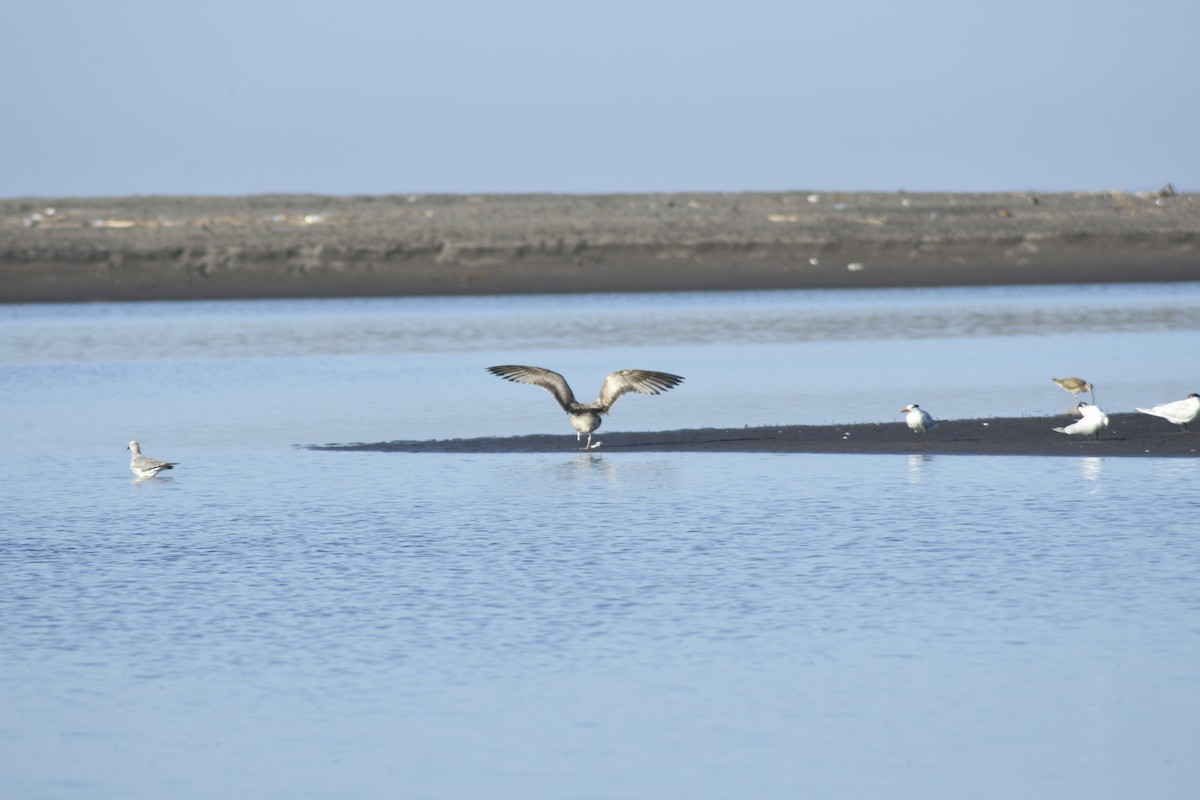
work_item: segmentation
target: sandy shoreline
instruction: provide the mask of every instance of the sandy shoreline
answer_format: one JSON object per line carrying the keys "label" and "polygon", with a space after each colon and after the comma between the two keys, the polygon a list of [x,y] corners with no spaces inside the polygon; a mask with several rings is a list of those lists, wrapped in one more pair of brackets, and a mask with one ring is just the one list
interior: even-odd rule
{"label": "sandy shoreline", "polygon": [[[611,432],[599,437],[604,443],[594,454],[633,452],[805,453],[964,455],[1023,455],[1081,457],[1196,457],[1200,451],[1200,432],[1185,433],[1171,423],[1143,414],[1110,414],[1111,424],[1098,440],[1087,440],[1054,432],[1050,429],[1069,423],[1069,416],[944,420],[923,441],[902,423],[779,426],[646,432]],[[465,453],[578,453],[573,433],[510,437],[341,444],[307,445],[310,449],[343,452]]]}
{"label": "sandy shoreline", "polygon": [[1200,195],[1157,193],[993,194],[766,192],[728,194],[408,196],[335,197],[313,196],[71,198],[0,199],[0,302],[486,294],[567,292],[906,286],[1200,280]]}

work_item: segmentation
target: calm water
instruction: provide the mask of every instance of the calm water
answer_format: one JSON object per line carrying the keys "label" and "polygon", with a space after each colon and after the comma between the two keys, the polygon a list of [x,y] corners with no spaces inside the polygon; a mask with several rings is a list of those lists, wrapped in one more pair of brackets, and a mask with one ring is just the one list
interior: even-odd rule
{"label": "calm water", "polygon": [[[601,432],[716,425],[897,419],[900,406],[917,401],[941,417],[1056,413],[1072,402],[1048,378],[1083,374],[1109,412],[1182,397],[1200,385],[1200,289],[1185,286],[0,307],[0,395],[5,446],[0,452],[0,787],[23,798],[284,798],[1191,797],[1200,781],[1200,460],[576,453],[570,427],[547,393],[487,376],[488,364],[529,363],[558,368],[587,396],[612,368],[639,367],[679,372],[688,382],[665,396],[623,398]],[[561,431],[562,455],[476,456],[312,452],[295,444]],[[133,481],[123,446],[134,437],[150,455],[183,462],[165,479]]]}

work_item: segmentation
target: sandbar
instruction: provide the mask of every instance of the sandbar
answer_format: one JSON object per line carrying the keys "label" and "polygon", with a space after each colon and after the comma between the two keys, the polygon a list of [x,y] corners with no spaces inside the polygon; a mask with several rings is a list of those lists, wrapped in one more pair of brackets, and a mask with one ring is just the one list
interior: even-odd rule
{"label": "sandbar", "polygon": [[[595,455],[656,452],[876,454],[936,455],[998,455],[1088,457],[1196,457],[1200,450],[1200,431],[1186,432],[1164,420],[1139,413],[1110,414],[1110,427],[1096,439],[1062,434],[1051,430],[1070,423],[1068,416],[945,420],[923,437],[909,430],[903,422],[690,429],[659,432],[610,432],[597,437],[603,446],[587,452]],[[306,445],[311,450],[343,452],[523,454],[536,453],[579,453],[574,433],[436,440],[398,440],[369,443],[338,443]]]}

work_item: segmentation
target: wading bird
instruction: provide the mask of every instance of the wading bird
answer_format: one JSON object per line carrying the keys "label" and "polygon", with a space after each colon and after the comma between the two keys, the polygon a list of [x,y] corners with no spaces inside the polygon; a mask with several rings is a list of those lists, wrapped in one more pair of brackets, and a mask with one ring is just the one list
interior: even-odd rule
{"label": "wading bird", "polygon": [[659,394],[676,386],[685,379],[679,376],[662,372],[634,369],[617,371],[607,376],[595,402],[585,404],[577,401],[563,376],[556,372],[538,367],[514,365],[502,365],[486,368],[493,374],[510,381],[535,385],[547,389],[571,418],[571,424],[577,432],[577,442],[582,434],[587,434],[587,441],[582,450],[587,450],[601,446],[601,442],[592,443],[592,433],[601,426],[601,415],[607,414],[617,399],[630,390],[642,394]]}
{"label": "wading bird", "polygon": [[1068,377],[1066,378],[1052,378],[1052,381],[1064,390],[1073,395],[1077,396],[1085,392],[1090,393],[1093,405],[1095,402],[1093,385],[1089,382],[1077,377]]}
{"label": "wading bird", "polygon": [[179,462],[166,462],[151,458],[141,453],[139,444],[136,440],[130,442],[127,448],[132,452],[130,464],[131,471],[139,478],[155,477],[160,471],[172,469]]}

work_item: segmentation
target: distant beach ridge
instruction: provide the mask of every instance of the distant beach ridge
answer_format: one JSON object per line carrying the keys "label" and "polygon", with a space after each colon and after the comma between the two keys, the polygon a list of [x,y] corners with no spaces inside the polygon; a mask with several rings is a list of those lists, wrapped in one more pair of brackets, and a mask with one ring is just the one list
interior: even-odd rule
{"label": "distant beach ridge", "polygon": [[0,302],[500,294],[517,293],[670,291],[1200,280],[1200,194],[1176,194],[1169,186],[1154,193],[843,193],[822,191],[581,195],[452,195],[57,198],[0,199]]}

